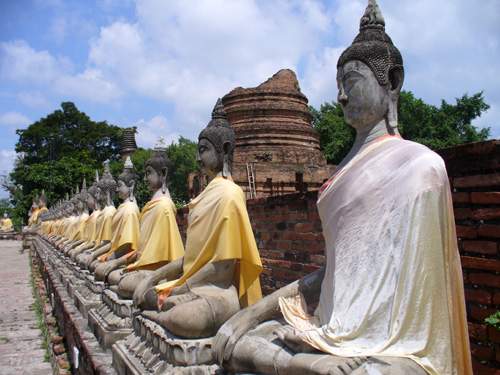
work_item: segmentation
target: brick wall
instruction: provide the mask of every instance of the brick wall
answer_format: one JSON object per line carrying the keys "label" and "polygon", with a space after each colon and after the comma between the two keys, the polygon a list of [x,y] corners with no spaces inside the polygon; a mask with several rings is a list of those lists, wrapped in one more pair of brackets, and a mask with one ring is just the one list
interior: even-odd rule
{"label": "brick wall", "polygon": [[475,374],[500,374],[500,332],[484,324],[484,318],[500,309],[500,148],[500,140],[469,144],[439,151],[446,162],[452,188],[459,249],[461,255],[471,342],[471,347],[474,363]]}
{"label": "brick wall", "polygon": [[[463,267],[472,354],[474,361],[475,374],[493,374],[500,375],[500,332],[488,327],[484,324],[484,318],[500,308],[500,141],[490,141],[465,145],[440,151],[441,156],[445,159],[452,188],[458,238]],[[264,271],[261,280],[264,293],[268,294],[274,290],[281,287],[318,268],[324,261],[324,241],[321,231],[321,224],[316,207],[316,192],[310,192],[305,194],[295,194],[248,201],[247,206],[252,225],[264,266]],[[184,237],[186,226],[186,210],[180,210],[178,214],[179,227]]]}

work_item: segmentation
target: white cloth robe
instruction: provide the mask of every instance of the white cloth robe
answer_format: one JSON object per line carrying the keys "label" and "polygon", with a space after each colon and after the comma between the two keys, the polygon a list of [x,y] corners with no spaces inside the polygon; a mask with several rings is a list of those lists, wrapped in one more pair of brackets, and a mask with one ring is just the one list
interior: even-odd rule
{"label": "white cloth robe", "polygon": [[326,273],[322,284],[319,304],[313,317],[306,315],[302,297],[280,301],[281,310],[288,323],[295,327],[304,341],[321,351],[341,356],[391,356],[411,358],[431,374],[472,374],[461,267],[457,246],[450,188],[444,162],[438,155],[422,145],[395,137],[375,141],[337,173],[330,184],[320,195],[317,204],[322,223],[326,246]]}

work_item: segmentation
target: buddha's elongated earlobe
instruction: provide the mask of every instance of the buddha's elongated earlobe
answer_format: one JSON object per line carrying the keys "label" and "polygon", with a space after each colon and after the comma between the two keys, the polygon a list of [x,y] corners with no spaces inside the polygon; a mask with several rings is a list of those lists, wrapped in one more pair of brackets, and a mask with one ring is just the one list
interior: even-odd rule
{"label": "buddha's elongated earlobe", "polygon": [[165,169],[164,173],[165,171],[164,175],[161,190],[162,188],[162,193],[165,194],[167,190],[167,172]]}
{"label": "buddha's elongated earlobe", "polygon": [[224,154],[223,161],[223,167],[222,176],[225,178],[229,177],[231,174],[229,162],[229,156],[228,154]]}
{"label": "buddha's elongated earlobe", "polygon": [[392,100],[390,100],[388,106],[388,111],[386,117],[387,131],[388,129],[389,134],[393,135],[398,134],[398,119],[397,106],[397,102]]}
{"label": "buddha's elongated earlobe", "polygon": [[130,187],[129,185],[129,199],[132,203],[134,200],[134,189],[135,185],[133,181]]}

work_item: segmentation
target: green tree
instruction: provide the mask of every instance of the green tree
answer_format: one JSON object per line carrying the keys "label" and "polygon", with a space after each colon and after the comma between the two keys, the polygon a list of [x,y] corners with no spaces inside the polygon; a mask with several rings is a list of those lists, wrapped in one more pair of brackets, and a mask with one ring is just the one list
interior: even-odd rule
{"label": "green tree", "polygon": [[197,143],[181,136],[176,143],[172,143],[167,149],[167,155],[172,165],[172,170],[169,174],[169,189],[173,200],[179,205],[186,203],[189,199],[187,182],[189,173],[196,171],[198,167],[196,159],[197,147]]}
{"label": "green tree", "polygon": [[63,198],[67,192],[81,184],[84,176],[89,184],[94,180],[95,170],[102,169],[102,162],[108,159],[113,160],[118,160],[119,141],[121,133],[121,129],[106,122],[94,122],[84,113],[79,111],[73,103],[67,102],[61,104],[61,108],[32,124],[25,129],[17,130],[20,139],[16,145],[16,152],[20,155],[9,177],[9,188],[14,209],[13,215],[16,222],[25,222],[33,198],[45,190],[49,204]]}
{"label": "green tree", "polygon": [[[490,128],[477,129],[471,122],[490,108],[484,100],[482,92],[470,96],[466,94],[456,100],[456,104],[450,104],[443,100],[439,107],[426,103],[422,100],[417,98],[410,91],[402,91],[399,103],[399,130],[402,136],[406,139],[421,143],[433,149],[438,149],[464,143],[486,140],[490,134]],[[311,107],[311,112],[313,116],[313,126],[318,132],[320,136],[320,145],[328,162],[338,164],[350,149],[354,141],[355,133],[353,129],[345,123],[341,107],[338,103],[332,102],[322,104],[319,110]]]}

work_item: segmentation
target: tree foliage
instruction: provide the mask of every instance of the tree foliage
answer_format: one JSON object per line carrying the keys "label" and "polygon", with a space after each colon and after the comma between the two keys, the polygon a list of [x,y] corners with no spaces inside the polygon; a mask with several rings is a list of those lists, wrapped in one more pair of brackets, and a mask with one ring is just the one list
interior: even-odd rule
{"label": "tree foliage", "polygon": [[13,215],[16,222],[26,221],[26,216],[33,198],[45,190],[49,204],[61,199],[72,189],[81,184],[84,176],[90,184],[94,179],[96,169],[102,169],[102,163],[108,159],[117,161],[121,131],[119,127],[103,122],[94,122],[71,102],[64,102],[59,109],[32,124],[25,129],[17,130],[20,139],[16,145],[16,151],[19,155],[14,168],[9,177],[9,189],[11,193],[11,200],[14,206]]}
{"label": "tree foliage", "polygon": [[[489,128],[477,129],[471,122],[490,108],[484,100],[482,91],[471,96],[466,94],[456,100],[455,104],[450,104],[443,100],[439,107],[429,104],[417,98],[410,91],[403,91],[400,96],[399,107],[399,130],[403,138],[424,144],[432,149],[438,149],[464,143],[486,140],[491,132]],[[319,110],[311,107],[313,118],[313,125],[320,135],[321,148],[329,162],[338,164],[348,152],[354,141],[355,133],[353,129],[345,123],[342,110],[338,103],[332,102],[322,104]]]}

